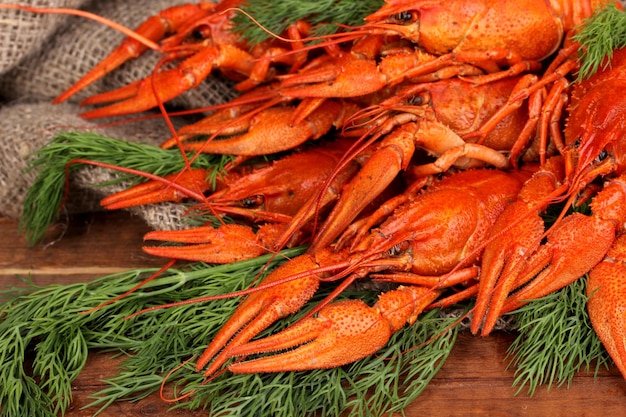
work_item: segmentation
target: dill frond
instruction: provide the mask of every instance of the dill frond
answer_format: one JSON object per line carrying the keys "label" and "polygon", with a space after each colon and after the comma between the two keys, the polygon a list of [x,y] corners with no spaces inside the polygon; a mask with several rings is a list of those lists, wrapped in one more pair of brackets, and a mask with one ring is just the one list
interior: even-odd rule
{"label": "dill frond", "polygon": [[578,81],[581,81],[596,73],[602,65],[604,69],[609,63],[614,49],[626,47],[626,13],[618,9],[616,4],[612,4],[598,10],[578,28],[578,32],[574,35],[573,39],[580,43],[579,51],[581,67],[578,74]]}
{"label": "dill frond", "polygon": [[[172,365],[172,358],[188,354],[188,348],[194,344],[172,337],[181,320],[186,320],[185,330],[195,329],[193,336],[205,337],[220,327],[238,303],[237,299],[218,300],[208,308],[204,305],[193,305],[161,310],[159,315],[143,314],[132,320],[127,320],[128,316],[144,308],[214,294],[221,294],[248,287],[270,260],[269,255],[234,264],[214,266],[203,264],[192,264],[182,269],[172,269],[121,300],[87,314],[81,314],[133,288],[137,282],[155,272],[155,269],[138,269],[111,275],[90,282],[65,285],[55,284],[42,287],[31,286],[30,293],[19,292],[7,302],[0,304],[0,416],[54,417],[63,413],[69,405],[72,397],[71,383],[83,368],[90,349],[102,349],[120,352],[141,352],[143,347],[158,343],[171,350],[161,363],[153,363],[151,356],[142,357],[144,367],[148,367],[156,376]],[[281,255],[288,258],[300,254],[303,248],[284,250]],[[11,290],[5,290],[2,295],[11,297]],[[156,341],[152,337],[156,335],[167,335]],[[27,361],[32,364],[32,372],[28,372]],[[269,271],[278,261],[273,261],[269,265]],[[136,375],[129,375],[135,381]]]}
{"label": "dill frond", "polygon": [[516,367],[514,385],[519,385],[518,394],[526,385],[529,395],[533,394],[539,385],[546,384],[550,387],[555,384],[559,386],[565,383],[570,383],[575,373],[582,369],[589,370],[594,362],[596,374],[601,365],[608,366],[610,359],[591,325],[586,308],[587,298],[585,294],[586,276],[561,290],[531,302],[521,308],[514,313],[519,326],[519,334],[509,349],[510,364]]}
{"label": "dill frond", "polygon": [[[383,0],[314,0],[294,1],[248,0],[242,9],[256,20],[264,28],[275,34],[281,34],[292,24],[299,20],[304,20],[313,25],[313,32],[309,36],[319,36],[334,33],[341,27],[336,24],[354,26],[361,25],[365,17],[380,8],[383,4]],[[255,45],[268,39],[270,35],[248,17],[242,14],[237,14],[233,19],[234,31],[243,35],[250,44]]]}
{"label": "dill frond", "polygon": [[[42,239],[48,226],[54,222],[58,215],[66,184],[66,168],[68,163],[75,159],[85,159],[143,171],[157,175],[164,175],[178,171],[185,167],[185,162],[178,149],[166,150],[151,145],[128,142],[102,136],[94,133],[77,131],[61,133],[49,143],[34,153],[33,158],[29,163],[28,170],[37,170],[37,176],[33,184],[29,189],[24,201],[23,213],[20,219],[20,232],[24,233],[31,245]],[[219,173],[226,163],[231,160],[231,156],[213,155],[200,155],[193,163],[193,167],[213,168],[212,173]],[[82,165],[72,165],[68,168],[70,173],[79,169]],[[119,175],[120,181],[131,177],[128,175]]]}

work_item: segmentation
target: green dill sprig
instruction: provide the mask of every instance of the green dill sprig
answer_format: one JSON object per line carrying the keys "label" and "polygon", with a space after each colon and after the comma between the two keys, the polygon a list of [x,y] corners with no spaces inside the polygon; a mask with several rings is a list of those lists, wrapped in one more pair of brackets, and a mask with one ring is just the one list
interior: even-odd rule
{"label": "green dill sprig", "polygon": [[240,13],[233,17],[234,31],[243,35],[250,44],[255,45],[268,39],[270,35],[257,24],[275,34],[281,34],[292,24],[299,20],[304,20],[313,25],[313,32],[309,36],[319,36],[336,32],[340,28],[336,23],[352,26],[362,25],[365,17],[380,8],[383,4],[383,0],[316,0],[294,1],[248,0],[242,9],[259,23],[254,22],[247,16]]}
{"label": "green dill sprig", "polygon": [[[42,239],[48,226],[54,222],[58,215],[66,187],[66,167],[69,162],[76,159],[85,159],[146,172],[157,175],[165,175],[179,171],[185,167],[185,161],[178,149],[166,150],[150,145],[123,141],[88,132],[76,131],[61,133],[49,143],[34,153],[33,158],[29,163],[28,170],[37,170],[37,176],[33,184],[29,189],[24,201],[23,213],[20,220],[20,231],[26,234],[29,243],[33,244]],[[226,163],[233,158],[228,156],[203,154],[198,156],[192,166],[202,168],[213,168],[211,175],[217,175]],[[69,165],[69,172],[73,172],[85,165],[80,164]],[[120,181],[130,178],[130,175],[119,175]]]}
{"label": "green dill sprig", "polygon": [[608,366],[610,359],[591,325],[586,308],[587,298],[585,294],[586,276],[564,288],[540,299],[532,301],[515,312],[516,321],[519,325],[519,334],[509,349],[511,364],[516,367],[516,377],[513,385],[519,385],[519,391],[526,385],[530,396],[534,393],[538,385],[547,384],[549,388],[554,384],[559,386],[566,382],[570,383],[575,373],[582,369],[589,370],[592,364],[595,363],[595,373],[602,366]]}
{"label": "green dill sprig", "polygon": [[[151,269],[129,271],[101,278],[90,283],[46,286],[18,296],[0,306],[0,416],[26,415],[51,417],[65,411],[71,400],[71,383],[83,367],[90,348],[129,354],[120,372],[108,381],[109,386],[96,394],[93,406],[104,408],[115,401],[140,399],[158,390],[169,371],[190,358],[198,355],[236,308],[240,300],[232,298],[155,310],[127,320],[128,316],[144,308],[247,288],[260,273],[272,256],[268,255],[240,263],[216,266],[194,263],[165,273],[139,290],[118,301],[88,314],[79,314],[123,293],[155,270]],[[438,318],[435,310],[423,315],[415,325],[398,332],[378,354],[345,367],[307,372],[254,375],[235,375],[227,372],[209,383],[188,364],[168,377],[168,382],[177,386],[178,392],[195,391],[189,401],[180,402],[175,407],[211,409],[212,415],[226,415],[238,410],[239,414],[252,416],[337,415],[350,409],[353,415],[380,415],[385,412],[400,411],[419,395],[442,366],[452,349],[456,336],[456,328],[449,329],[455,318]],[[346,292],[342,298],[358,297],[373,305],[376,292]],[[275,332],[307,313],[304,309],[292,319],[279,322],[263,334]],[[302,248],[283,251],[277,259],[290,258],[302,252]],[[25,363],[30,357],[33,362],[33,375],[27,375]],[[309,305],[327,295],[331,288],[324,288]],[[270,271],[279,261],[274,260],[264,272]]]}
{"label": "green dill sprig", "polygon": [[[148,314],[140,315],[131,321],[125,318],[144,308],[214,294],[221,294],[247,288],[251,282],[270,261],[271,255],[237,263],[210,267],[204,264],[191,264],[181,269],[172,269],[124,298],[87,314],[82,314],[131,289],[141,280],[154,273],[157,269],[139,269],[111,275],[90,282],[65,285],[55,284],[43,287],[32,287],[30,293],[24,294],[22,290],[3,290],[3,296],[16,296],[0,305],[0,417],[16,416],[51,417],[61,414],[67,409],[72,397],[71,384],[85,365],[89,349],[102,349],[123,352],[139,352],[145,344],[154,343],[153,336],[168,333],[164,340],[171,341],[172,355],[179,357],[196,343],[181,342],[172,336],[179,325],[180,315],[185,314],[185,330],[196,329],[193,333],[203,340],[223,323],[238,303],[237,299],[216,300],[208,309],[206,305],[193,305],[161,310],[158,315]],[[283,251],[277,259],[293,257],[302,252],[302,248]],[[172,366],[170,362],[150,369],[156,374]],[[27,362],[32,363],[32,373],[27,372]],[[279,261],[275,260],[269,264],[268,271]],[[146,366],[152,366],[148,356]]]}
{"label": "green dill sprig", "polygon": [[[212,415],[271,416],[277,417],[327,415],[341,415],[347,411],[356,416],[380,415],[396,411],[400,412],[421,393],[443,364],[451,351],[457,334],[456,328],[448,329],[455,319],[437,317],[437,311],[431,311],[421,317],[415,325],[398,332],[378,354],[343,367],[302,372],[242,375],[226,373],[206,384],[202,375],[193,369],[193,364],[188,364],[169,376],[168,382],[175,385],[179,394],[192,392],[190,399],[176,403],[175,408],[195,409],[204,408]],[[175,365],[201,353],[205,346],[196,342],[213,334],[197,334],[201,330],[186,321],[179,321],[171,328],[159,331],[142,345],[142,350],[126,359],[120,374],[108,380],[110,386],[93,395],[97,398],[90,406],[106,407],[115,401],[140,399],[159,389],[162,382],[162,375]],[[262,334],[266,335],[278,331],[305,314],[306,309],[286,322],[278,323]],[[341,298],[362,297],[373,304],[375,293],[344,293]],[[171,346],[179,337],[195,348],[191,350],[183,348],[176,351]],[[190,311],[192,315],[207,315],[206,309]],[[328,293],[322,291],[311,304]],[[431,343],[423,344],[434,336],[438,336]]]}
{"label": "green dill sprig", "polygon": [[620,48],[626,47],[626,13],[618,9],[616,4],[612,4],[599,9],[592,16],[579,26],[578,31],[572,38],[580,44],[579,50],[581,67],[578,74],[578,81],[582,81],[597,72],[601,65],[605,67],[609,64],[613,51]]}

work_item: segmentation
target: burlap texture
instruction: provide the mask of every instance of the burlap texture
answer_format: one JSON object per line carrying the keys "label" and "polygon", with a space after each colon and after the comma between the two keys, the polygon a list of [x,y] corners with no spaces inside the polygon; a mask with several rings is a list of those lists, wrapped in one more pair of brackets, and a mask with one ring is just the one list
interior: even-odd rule
{"label": "burlap texture", "polygon": [[[0,172],[0,214],[12,218],[18,218],[22,209],[23,200],[30,185],[34,182],[37,171],[25,171],[31,153],[45,145],[58,131],[67,130],[69,126],[75,126],[81,130],[92,130],[100,134],[130,141],[157,144],[163,140],[163,132],[168,132],[162,120],[154,119],[100,129],[95,124],[89,129],[84,120],[77,116],[78,106],[71,104],[53,105],[47,102],[41,103],[14,103],[0,109],[0,128],[6,141],[0,145],[3,150],[1,157],[3,166]],[[116,174],[112,171],[94,167],[81,169],[71,180],[72,188],[71,199],[67,209],[74,212],[97,210],[99,199],[124,188],[124,183],[102,187],[96,185],[113,179]],[[149,206],[133,209],[134,213],[140,216],[153,228],[161,227],[178,228],[182,225],[181,219],[184,210],[182,206],[174,204],[163,204],[156,206]]]}
{"label": "burlap texture", "polygon": [[[164,122],[157,120],[119,125],[115,127],[98,128],[102,121],[90,122],[77,117],[80,109],[76,103],[89,95],[119,87],[150,74],[161,55],[149,52],[118,69],[70,99],[70,103],[53,106],[50,101],[76,81],[109,53],[123,39],[123,35],[106,26],[84,18],[72,16],[29,13],[25,11],[0,9],[0,136],[0,215],[15,218],[19,217],[26,192],[36,176],[36,172],[24,172],[30,153],[40,148],[62,130],[74,129],[93,130],[103,135],[129,141],[138,141],[157,144],[171,136]],[[134,29],[150,15],[180,2],[172,0],[145,0],[128,2],[124,0],[94,1],[61,0],[29,0],[19,4],[43,7],[81,7]],[[112,172],[100,169],[86,169],[77,174],[72,183],[80,186],[73,201],[84,203],[80,205],[73,204],[70,208],[74,210],[91,210],[98,205],[93,201],[122,187],[96,188],[92,185],[111,179]],[[199,88],[184,94],[171,103],[174,107],[193,108],[222,102],[233,95],[227,83],[218,78],[212,78]],[[182,208],[176,205],[162,205],[134,210],[152,227],[162,229],[179,228]]]}
{"label": "burlap texture", "polygon": [[[47,39],[66,21],[67,16],[50,14],[35,14],[21,10],[0,10],[0,75],[8,69],[12,68],[26,56],[39,49],[41,45],[46,43]],[[88,1],[84,0],[26,0],[14,2],[1,1],[0,4],[16,4],[37,7],[64,7],[78,8],[83,6]]]}

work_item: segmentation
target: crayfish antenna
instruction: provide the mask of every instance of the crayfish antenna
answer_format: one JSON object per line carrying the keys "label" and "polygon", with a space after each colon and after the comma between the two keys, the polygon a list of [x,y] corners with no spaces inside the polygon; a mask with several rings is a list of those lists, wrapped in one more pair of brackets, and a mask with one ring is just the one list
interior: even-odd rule
{"label": "crayfish antenna", "polygon": [[[181,195],[195,199],[201,202],[206,202],[206,197],[200,192],[195,191],[183,185],[176,183],[175,179],[161,177],[151,173],[130,168],[118,166],[98,161],[78,158],[72,160],[66,164],[66,185],[65,194],[61,204],[61,207],[66,200],[69,190],[69,177],[68,173],[71,166],[75,164],[85,164],[113,170],[124,173],[146,178],[155,182],[145,187],[148,189],[149,198],[155,198],[151,193],[153,188],[159,188],[158,192],[172,193],[167,191],[168,186],[176,191],[175,196],[182,199]],[[115,197],[112,199],[115,204],[125,204]],[[137,197],[132,190],[130,193],[130,201]],[[140,193],[144,193],[146,189],[140,189]],[[110,207],[106,204],[104,206]],[[160,186],[155,184],[160,184]]]}
{"label": "crayfish antenna", "polygon": [[[101,205],[106,209],[113,210],[163,202],[179,202],[188,197],[190,192],[195,193],[197,197],[210,189],[211,185],[208,179],[209,174],[207,170],[199,168],[185,171],[180,173],[176,173],[165,176],[160,180],[151,180],[128,189],[108,196],[101,200]],[[171,185],[176,183],[176,188]]]}
{"label": "crayfish antenna", "polygon": [[135,292],[149,283],[172,267],[175,264],[176,260],[170,260],[162,267],[157,271],[139,283],[129,290],[120,295],[113,298],[104,302],[93,308],[85,311],[79,312],[79,314],[90,314],[106,306],[114,303],[121,300],[127,296]]}

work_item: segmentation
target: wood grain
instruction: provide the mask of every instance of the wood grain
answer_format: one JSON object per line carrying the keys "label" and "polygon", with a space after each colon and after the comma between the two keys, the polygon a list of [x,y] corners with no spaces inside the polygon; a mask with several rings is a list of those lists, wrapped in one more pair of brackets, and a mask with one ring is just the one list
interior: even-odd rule
{"label": "wood grain", "polygon": [[[581,373],[574,378],[570,387],[542,387],[530,398],[524,391],[516,395],[513,371],[506,369],[506,351],[514,335],[498,333],[485,338],[473,337],[468,334],[461,334],[449,359],[425,391],[406,411],[407,417],[426,416],[565,416],[626,415],[626,382],[615,368],[601,371],[597,377],[589,373]],[[0,217],[0,282],[3,287],[23,285],[17,276],[30,274],[37,285],[86,281],[116,271],[149,266],[161,266],[164,262],[144,254],[140,248],[143,234],[148,230],[146,226],[126,213],[92,213],[74,216],[63,225],[51,229],[44,244],[29,248],[24,237],[19,235],[16,221]],[[73,406],[65,415],[69,417],[85,417],[94,415],[96,409],[81,409],[91,402],[90,395],[104,387],[102,379],[114,374],[118,361],[105,354],[93,352],[85,368],[74,384]],[[181,416],[186,417],[206,415],[203,411],[187,412],[178,410],[165,413],[169,406],[155,394],[136,403],[120,402],[113,404],[101,413],[102,417],[145,416]]]}

